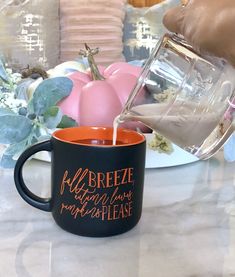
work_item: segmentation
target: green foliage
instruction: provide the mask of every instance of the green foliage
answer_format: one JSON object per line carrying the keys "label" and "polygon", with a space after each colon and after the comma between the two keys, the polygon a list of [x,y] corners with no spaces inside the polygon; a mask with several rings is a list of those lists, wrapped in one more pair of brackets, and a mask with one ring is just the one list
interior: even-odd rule
{"label": "green foliage", "polygon": [[56,128],[60,123],[62,119],[63,115],[62,112],[59,107],[55,106],[51,106],[53,107],[48,108],[46,112],[44,114],[44,118],[45,124],[47,128],[52,129]]}
{"label": "green foliage", "polygon": [[33,125],[30,119],[27,118],[23,116],[16,114],[8,114],[6,115],[1,115],[0,118],[1,125],[0,126],[0,143],[5,144],[9,144],[21,142],[24,139],[29,135],[32,129]]}
{"label": "green foliage", "polygon": [[6,107],[0,107],[0,116],[7,115],[15,114],[10,108]]}
{"label": "green foliage", "polygon": [[4,65],[2,61],[0,59],[0,79],[2,79],[2,81],[8,83],[9,82],[9,78]]}
{"label": "green foliage", "polygon": [[35,80],[28,78],[30,79],[24,80],[25,81],[19,83],[15,90],[15,94],[18,99],[21,99],[28,100],[27,90],[28,90],[29,85],[33,83],[34,81],[35,83]]}
{"label": "green foliage", "polygon": [[32,98],[29,104],[30,112],[34,113],[38,116],[42,115],[52,106],[54,106],[61,100],[65,97],[69,95],[72,89],[73,85],[72,81],[68,78],[64,77],[57,77],[45,80],[41,83],[39,85],[36,89]]}
{"label": "green foliage", "polygon": [[21,79],[21,74],[17,73],[14,73],[11,69],[7,68],[5,68],[4,64],[0,59],[0,93],[13,93],[17,86],[17,84]]}
{"label": "green foliage", "polygon": [[8,155],[4,154],[3,155],[1,158],[0,166],[4,168],[13,168],[15,164],[16,161],[14,160],[13,159],[12,155]]}
{"label": "green foliage", "polygon": [[[7,168],[12,168],[19,156],[26,148],[35,143],[44,139],[48,139],[55,128],[64,128],[78,125],[76,121],[65,115],[63,115],[61,109],[56,104],[64,98],[69,95],[72,89],[73,85],[72,81],[68,78],[64,77],[53,78],[44,80],[36,89],[29,103],[25,106],[18,106],[14,110],[6,104],[6,105],[0,106],[0,144],[6,144],[6,149],[1,158],[0,162],[0,166]],[[27,86],[32,83],[29,79],[27,82],[21,82],[15,90],[15,96],[19,98],[24,98],[27,93]],[[0,79],[7,83],[7,73],[2,63],[0,61]]]}
{"label": "green foliage", "polygon": [[77,126],[77,122],[73,119],[67,116],[68,115],[63,115],[63,116],[61,120],[61,121],[57,127],[58,128],[63,128],[61,129],[69,127],[73,127]]}

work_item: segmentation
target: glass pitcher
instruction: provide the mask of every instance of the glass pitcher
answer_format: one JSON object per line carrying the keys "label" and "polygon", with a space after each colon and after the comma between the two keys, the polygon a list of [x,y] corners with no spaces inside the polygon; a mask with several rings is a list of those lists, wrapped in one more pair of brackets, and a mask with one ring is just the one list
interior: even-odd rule
{"label": "glass pitcher", "polygon": [[232,105],[235,94],[235,69],[223,60],[218,58],[210,57],[203,57],[198,54],[180,37],[176,35],[165,34],[160,41],[146,62],[142,72],[135,87],[131,93],[118,119],[120,123],[126,121],[132,120],[141,122],[162,135],[185,150],[196,156],[200,159],[207,159],[216,153],[224,144],[234,131],[233,120],[233,110]]}

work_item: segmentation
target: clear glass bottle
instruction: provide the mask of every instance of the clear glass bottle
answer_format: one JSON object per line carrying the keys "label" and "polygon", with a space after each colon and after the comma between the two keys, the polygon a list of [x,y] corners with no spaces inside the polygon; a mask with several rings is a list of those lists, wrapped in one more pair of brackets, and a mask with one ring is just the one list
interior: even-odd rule
{"label": "clear glass bottle", "polygon": [[235,97],[235,69],[224,61],[215,57],[203,57],[197,53],[180,36],[169,34],[165,34],[160,41],[145,64],[142,73],[123,110],[117,121],[121,122],[130,120],[139,121],[161,134],[185,150],[201,159],[206,159],[212,156],[219,150],[232,134],[234,130],[234,114],[233,116]]}

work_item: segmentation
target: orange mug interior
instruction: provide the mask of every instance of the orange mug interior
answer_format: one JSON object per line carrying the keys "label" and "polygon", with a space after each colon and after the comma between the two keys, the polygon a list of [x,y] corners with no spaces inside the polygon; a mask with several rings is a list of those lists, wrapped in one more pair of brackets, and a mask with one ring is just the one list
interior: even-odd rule
{"label": "orange mug interior", "polygon": [[[96,127],[82,126],[80,127],[76,127],[61,129],[56,131],[51,135],[56,139],[65,142],[73,143],[75,144],[79,144],[92,145],[89,143],[80,143],[76,141],[83,140],[107,140],[112,141],[113,137],[113,128],[111,127]],[[120,143],[122,144],[117,146],[121,146],[137,144],[141,143],[145,141],[145,136],[135,131],[127,129],[119,128],[118,127],[117,134],[117,141],[122,142]],[[112,146],[114,145],[110,145],[108,146]]]}

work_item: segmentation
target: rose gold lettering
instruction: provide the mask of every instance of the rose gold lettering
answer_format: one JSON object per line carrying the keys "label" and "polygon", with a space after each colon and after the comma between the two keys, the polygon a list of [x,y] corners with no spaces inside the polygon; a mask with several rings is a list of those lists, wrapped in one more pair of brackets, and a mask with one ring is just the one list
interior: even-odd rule
{"label": "rose gold lettering", "polygon": [[123,172],[123,174],[121,184],[126,184],[127,182],[128,168],[126,168],[122,170]]}
{"label": "rose gold lettering", "polygon": [[[85,177],[88,172],[88,169],[85,169],[82,173],[82,168],[79,168],[75,174],[71,182],[71,178],[67,178],[68,174],[68,170],[65,171],[63,177],[60,188],[60,194],[62,195],[64,192],[65,186],[66,184],[69,188],[69,190],[72,194],[73,192],[77,193],[77,190],[79,190],[82,188],[78,188],[78,186],[82,181]],[[77,181],[76,185],[74,186],[75,181]],[[79,176],[80,174],[81,174],[80,178]],[[79,177],[79,179],[77,178]],[[83,184],[85,184],[84,182]]]}
{"label": "rose gold lettering", "polygon": [[88,186],[91,187],[96,187],[97,185],[96,180],[96,176],[95,172],[91,171],[89,171],[88,180]]}
{"label": "rose gold lettering", "polygon": [[70,181],[70,177],[67,181],[66,179],[68,175],[68,171],[66,170],[64,173],[60,188],[60,194],[63,195],[65,186],[65,184],[69,185]]}
{"label": "rose gold lettering", "polygon": [[105,215],[107,215],[108,211],[107,206],[103,206],[102,209],[102,220],[105,220]]}
{"label": "rose gold lettering", "polygon": [[130,217],[132,214],[132,201],[124,204],[122,204],[120,205],[119,212],[117,216],[117,219],[122,218]]}
{"label": "rose gold lettering", "polygon": [[[61,182],[60,193],[62,196],[67,188],[67,193],[71,193],[73,198],[77,203],[68,204],[62,203],[61,205],[60,214],[67,213],[73,218],[76,219],[80,217],[90,216],[90,218],[95,218],[110,221],[128,217],[132,215],[133,208],[132,205],[133,193],[132,189],[123,192],[121,185],[128,185],[134,184],[133,177],[133,168],[126,168],[118,170],[105,172],[96,172],[92,171],[87,168],[83,169],[79,167],[74,176],[70,176],[69,170],[65,171]],[[107,189],[107,193],[102,193],[97,189]],[[113,187],[113,190],[109,190]]]}
{"label": "rose gold lettering", "polygon": [[[80,168],[76,173],[71,184],[70,191],[72,194],[73,192],[77,193],[82,189],[79,186],[80,184],[83,180],[87,174],[88,173],[88,169],[85,169],[82,173],[82,168]],[[78,180],[75,186],[74,187],[73,189],[73,185],[75,181],[76,181],[79,176],[79,180],[78,178]],[[85,181],[83,184],[84,187],[85,183]],[[80,178],[79,175],[81,174]]]}
{"label": "rose gold lettering", "polygon": [[120,207],[118,215],[118,218],[124,218],[127,216],[125,216],[123,204],[121,204]]}
{"label": "rose gold lettering", "polygon": [[119,201],[123,202],[125,199],[129,201],[132,199],[133,193],[130,189],[128,192],[118,193],[119,191],[119,187],[117,187],[114,191],[110,199],[110,203],[111,205],[118,201]]}
{"label": "rose gold lettering", "polygon": [[121,184],[120,181],[120,175],[119,174],[120,170],[116,170],[115,172],[114,170],[114,186],[119,186]]}
{"label": "rose gold lettering", "polygon": [[112,214],[112,219],[115,220],[119,218],[118,215],[118,209],[119,205],[114,205],[113,208],[113,214],[112,212],[113,216]]}
{"label": "rose gold lettering", "polygon": [[94,210],[91,214],[91,218],[100,218],[101,212],[99,209],[95,208],[93,208]]}
{"label": "rose gold lettering", "polygon": [[106,188],[114,187],[113,186],[113,182],[112,184],[113,176],[113,172],[111,171],[112,172],[107,172],[106,175]]}
{"label": "rose gold lettering", "polygon": [[109,204],[108,206],[107,209],[108,207],[107,219],[108,221],[112,220],[111,213],[111,207]]}
{"label": "rose gold lettering", "polygon": [[132,168],[128,168],[128,183],[133,183],[134,182],[133,179],[133,173],[134,169]]}
{"label": "rose gold lettering", "polygon": [[98,172],[97,175],[97,188],[101,188],[101,184],[104,189],[105,187],[105,183],[104,185],[105,178],[105,174],[101,172]]}
{"label": "rose gold lettering", "polygon": [[127,213],[129,217],[132,216],[133,206],[132,208],[133,201],[130,201],[127,206],[127,212],[129,213]]}
{"label": "rose gold lettering", "polygon": [[74,205],[67,205],[63,203],[62,203],[61,207],[60,214],[62,214],[64,210],[69,211],[70,213],[73,217],[75,220],[77,217],[79,213],[81,217],[84,217],[85,215],[85,209],[87,204],[86,203],[80,208],[73,204]]}

